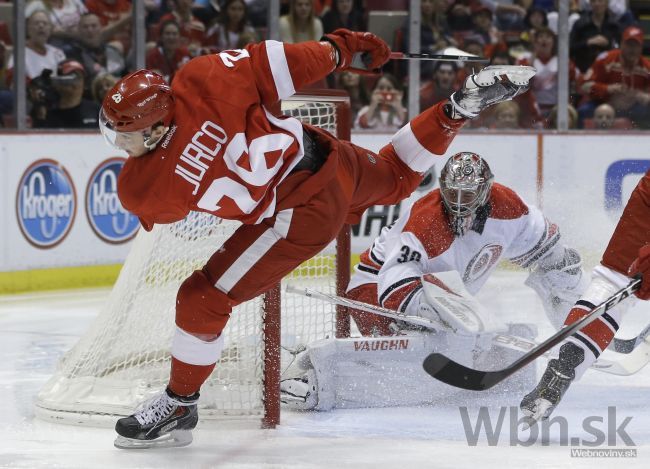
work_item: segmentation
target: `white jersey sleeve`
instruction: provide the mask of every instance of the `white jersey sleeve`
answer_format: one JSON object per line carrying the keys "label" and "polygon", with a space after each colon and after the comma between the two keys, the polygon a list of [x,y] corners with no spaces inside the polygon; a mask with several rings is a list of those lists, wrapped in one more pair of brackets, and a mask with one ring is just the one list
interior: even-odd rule
{"label": "white jersey sleeve", "polygon": [[551,251],[560,239],[560,232],[558,226],[546,219],[540,210],[534,206],[528,205],[528,213],[521,218],[521,226],[518,234],[507,248],[504,255],[513,262],[523,268],[528,268]]}

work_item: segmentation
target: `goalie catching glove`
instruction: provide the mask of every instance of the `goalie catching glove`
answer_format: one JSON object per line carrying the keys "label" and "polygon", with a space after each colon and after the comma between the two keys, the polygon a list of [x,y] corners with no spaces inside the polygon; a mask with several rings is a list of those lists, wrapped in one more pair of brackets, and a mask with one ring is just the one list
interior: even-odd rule
{"label": "goalie catching glove", "polygon": [[418,316],[431,320],[435,328],[436,323],[442,323],[446,329],[456,334],[472,336],[488,333],[505,331],[507,327],[498,321],[482,307],[478,301],[467,291],[458,272],[454,271],[438,272],[434,275],[428,274],[421,277],[423,295],[418,306]]}
{"label": "goalie catching glove", "polygon": [[[367,74],[374,74],[379,73],[382,66],[388,61],[391,52],[389,47],[382,39],[371,33],[367,32],[356,32],[341,28],[336,30],[331,33],[324,36],[321,40],[331,43],[337,52],[337,62],[336,71],[348,70],[356,73]],[[362,54],[366,63],[368,70],[350,67],[354,56],[357,53]]]}

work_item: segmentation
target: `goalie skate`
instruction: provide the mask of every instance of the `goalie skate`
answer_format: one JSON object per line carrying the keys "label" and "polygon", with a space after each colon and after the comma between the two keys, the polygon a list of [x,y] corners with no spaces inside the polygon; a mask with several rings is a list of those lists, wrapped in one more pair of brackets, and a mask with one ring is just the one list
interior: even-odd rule
{"label": "goalie skate", "polygon": [[165,391],[140,405],[133,415],[118,420],[115,429],[118,434],[114,444],[117,448],[126,449],[143,449],[155,447],[179,447],[189,445],[192,441],[192,435],[191,431],[196,425],[198,421],[197,403],[199,395],[198,393],[188,397],[179,396],[166,389]]}
{"label": "goalie skate", "polygon": [[453,106],[454,115],[471,119],[477,117],[482,110],[494,104],[512,99],[528,90],[531,78],[535,75],[536,69],[529,66],[499,65],[497,66],[489,66],[466,78],[462,88],[451,95]]}

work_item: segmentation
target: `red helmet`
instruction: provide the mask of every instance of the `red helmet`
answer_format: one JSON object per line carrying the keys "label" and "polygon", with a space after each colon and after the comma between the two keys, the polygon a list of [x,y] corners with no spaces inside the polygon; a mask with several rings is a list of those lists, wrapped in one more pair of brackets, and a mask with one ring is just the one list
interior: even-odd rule
{"label": "red helmet", "polygon": [[174,109],[174,101],[171,88],[160,74],[147,70],[141,69],[128,75],[119,81],[106,95],[102,104],[102,113],[108,124],[114,131],[123,132],[130,132],[142,130],[161,121],[166,127],[170,124]]}

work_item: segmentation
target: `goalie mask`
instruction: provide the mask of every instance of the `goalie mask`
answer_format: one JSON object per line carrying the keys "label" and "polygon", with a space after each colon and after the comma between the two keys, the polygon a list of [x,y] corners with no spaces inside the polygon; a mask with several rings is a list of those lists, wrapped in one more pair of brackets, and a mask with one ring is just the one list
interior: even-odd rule
{"label": "goalie mask", "polygon": [[477,212],[486,205],[489,198],[494,177],[486,161],[477,154],[470,152],[462,152],[454,155],[448,160],[441,172],[439,180],[442,200],[452,228],[456,235],[461,236],[471,229],[476,218]]}

